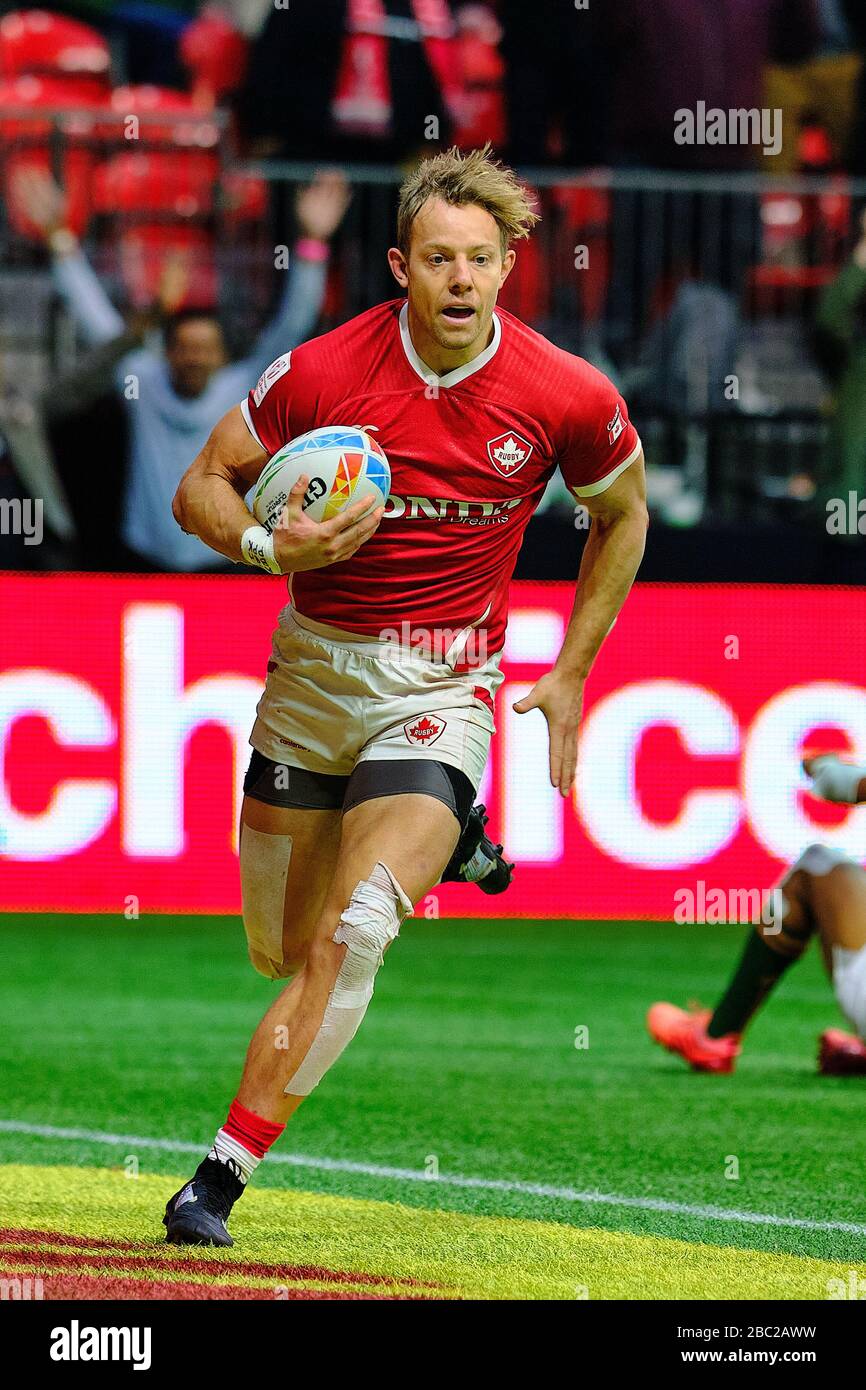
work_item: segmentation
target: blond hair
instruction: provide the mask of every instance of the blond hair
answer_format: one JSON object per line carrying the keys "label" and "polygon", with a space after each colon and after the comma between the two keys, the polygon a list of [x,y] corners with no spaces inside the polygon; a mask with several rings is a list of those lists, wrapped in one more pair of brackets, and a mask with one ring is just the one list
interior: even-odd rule
{"label": "blond hair", "polygon": [[493,217],[499,227],[501,248],[503,255],[511,242],[528,237],[539,216],[534,210],[527,193],[511,169],[491,157],[489,141],[483,148],[463,153],[455,147],[424,160],[405,180],[400,190],[397,220],[397,243],[404,255],[408,254],[412,224],[429,198],[439,198],[454,206],[479,205]]}

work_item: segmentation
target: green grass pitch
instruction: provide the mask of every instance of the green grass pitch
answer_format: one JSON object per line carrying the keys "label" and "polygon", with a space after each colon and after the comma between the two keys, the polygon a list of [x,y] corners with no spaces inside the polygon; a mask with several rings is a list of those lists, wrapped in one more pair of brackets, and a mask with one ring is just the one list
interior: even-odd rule
{"label": "green grass pitch", "polygon": [[[377,980],[375,998],[356,1041],[291,1123],[278,1150],[332,1161],[330,1167],[262,1164],[255,1185],[399,1203],[404,1207],[508,1217],[848,1262],[863,1260],[865,1236],[826,1223],[866,1224],[863,1166],[866,1081],[820,1078],[815,1071],[816,1035],[841,1019],[815,951],[790,972],[750,1032],[737,1072],[731,1077],[698,1076],[650,1042],[643,1025],[646,1008],[656,998],[713,1002],[739,951],[745,928],[541,921],[436,922],[407,923]],[[0,918],[3,1101],[0,1110],[0,1163],[118,1167],[132,1151],[147,1174],[188,1172],[196,1160],[188,1153],[87,1137],[74,1139],[20,1133],[14,1126],[35,1125],[207,1145],[235,1091],[249,1034],[277,988],[255,975],[247,963],[241,927],[236,919],[36,915]],[[345,1169],[354,1164],[478,1178],[480,1186],[461,1186]],[[529,1191],[514,1182],[604,1194],[595,1202]],[[679,1210],[683,1205],[783,1218],[780,1223]],[[821,1223],[821,1229],[784,1223],[792,1219]]]}

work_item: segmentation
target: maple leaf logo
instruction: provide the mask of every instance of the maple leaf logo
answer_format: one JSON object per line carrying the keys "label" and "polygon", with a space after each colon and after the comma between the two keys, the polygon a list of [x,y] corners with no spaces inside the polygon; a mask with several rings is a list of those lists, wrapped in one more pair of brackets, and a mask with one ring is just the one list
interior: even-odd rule
{"label": "maple leaf logo", "polygon": [[409,742],[416,746],[428,746],[437,740],[446,727],[446,722],[442,720],[437,720],[423,714],[418,720],[404,725],[404,732]]}
{"label": "maple leaf logo", "polygon": [[533,451],[533,446],[521,437],[511,432],[507,432],[487,442],[488,456],[496,469],[504,476],[509,476],[518,470],[529,458]]}

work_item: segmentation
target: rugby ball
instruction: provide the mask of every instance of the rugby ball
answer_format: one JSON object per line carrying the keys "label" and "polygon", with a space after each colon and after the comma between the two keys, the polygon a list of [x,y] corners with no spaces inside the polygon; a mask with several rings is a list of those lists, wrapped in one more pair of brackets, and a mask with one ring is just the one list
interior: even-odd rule
{"label": "rugby ball", "polygon": [[354,502],[373,495],[376,505],[384,504],[390,491],[391,477],[389,465],[383,450],[370,432],[355,426],[327,426],[314,429],[290,441],[267,462],[255,486],[251,508],[256,518],[271,533],[277,523],[292,487],[302,475],[307,475],[310,481],[302,504],[304,513],[314,521],[326,521]]}

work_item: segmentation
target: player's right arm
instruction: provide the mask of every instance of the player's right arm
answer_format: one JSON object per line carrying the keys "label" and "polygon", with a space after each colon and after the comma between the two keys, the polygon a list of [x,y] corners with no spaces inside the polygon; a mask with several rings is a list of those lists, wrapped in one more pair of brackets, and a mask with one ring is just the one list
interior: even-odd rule
{"label": "player's right arm", "polygon": [[[173,515],[183,530],[196,535],[211,548],[235,562],[245,562],[241,544],[245,533],[260,526],[243,499],[260,476],[269,455],[252,436],[239,406],[229,411],[213,430],[203,449],[183,476],[173,500]],[[371,509],[372,498],[362,499],[328,521],[317,523],[305,516],[301,505],[310,478],[302,476],[293,488],[273,535],[274,556],[283,574],[319,568],[348,558],[377,530],[384,508]]]}

